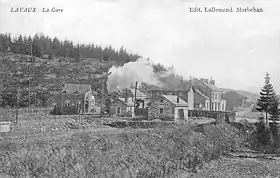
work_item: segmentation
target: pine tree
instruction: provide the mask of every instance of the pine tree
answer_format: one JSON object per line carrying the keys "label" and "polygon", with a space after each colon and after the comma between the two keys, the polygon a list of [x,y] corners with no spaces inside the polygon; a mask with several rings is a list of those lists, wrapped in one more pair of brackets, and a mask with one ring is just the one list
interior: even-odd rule
{"label": "pine tree", "polygon": [[275,93],[274,94],[274,95],[272,99],[271,100],[271,104],[269,113],[271,116],[271,120],[275,121],[279,120],[280,110],[278,109],[279,107],[279,100]]}
{"label": "pine tree", "polygon": [[274,89],[270,81],[269,73],[266,73],[265,81],[265,85],[264,86],[261,90],[260,94],[260,98],[258,98],[257,107],[256,106],[257,111],[262,112],[266,113],[265,114],[266,123],[268,123],[268,114],[272,115],[272,117],[275,117],[277,114],[277,112],[275,112],[275,106],[277,105],[278,108],[278,101],[275,94]]}

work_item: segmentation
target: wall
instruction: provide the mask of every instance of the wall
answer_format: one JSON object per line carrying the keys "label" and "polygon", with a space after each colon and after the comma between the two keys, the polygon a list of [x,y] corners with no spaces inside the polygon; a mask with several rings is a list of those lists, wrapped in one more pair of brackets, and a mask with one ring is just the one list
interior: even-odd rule
{"label": "wall", "polygon": [[184,119],[187,120],[188,118],[188,107],[175,107],[175,121],[179,121],[180,120],[179,113],[179,109],[183,109],[184,111]]}
{"label": "wall", "polygon": [[159,111],[160,113],[160,108],[163,108],[163,117],[167,119],[173,119],[174,117],[174,107],[172,103],[165,99],[164,98],[162,103],[161,100],[162,99],[158,99],[152,102],[150,108],[149,106],[148,117],[158,117],[160,116]]}
{"label": "wall", "polygon": [[[21,116],[25,116],[42,115],[49,115],[50,113],[53,109],[52,107],[48,107],[44,108],[31,108],[29,111],[29,108],[19,108],[18,111],[18,115]],[[2,112],[4,112],[3,116],[10,116],[15,117],[16,113],[16,109],[12,108],[8,109],[3,109],[4,111]]]}
{"label": "wall", "polygon": [[194,93],[192,89],[191,87],[191,89],[188,93],[188,101],[189,109],[193,109],[194,107]]}
{"label": "wall", "polygon": [[116,113],[116,109],[117,107],[121,107],[121,113],[127,112],[126,111],[126,106],[121,101],[117,101],[113,103],[112,103],[110,107],[110,113],[111,115],[115,115]]}

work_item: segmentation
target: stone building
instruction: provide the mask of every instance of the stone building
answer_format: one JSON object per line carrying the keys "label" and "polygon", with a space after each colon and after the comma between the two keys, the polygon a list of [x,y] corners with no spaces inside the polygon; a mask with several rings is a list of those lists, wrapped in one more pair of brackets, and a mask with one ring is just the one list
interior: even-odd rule
{"label": "stone building", "polygon": [[129,116],[134,117],[134,102],[130,99],[132,98],[128,98],[124,100],[119,98],[116,99],[111,103],[110,108],[110,114],[113,115],[125,115]]}
{"label": "stone building", "polygon": [[77,109],[77,112],[87,114],[91,114],[99,112],[96,101],[97,92],[91,90],[91,86],[88,84],[74,84],[66,83],[68,84],[64,84],[60,93],[55,95],[48,100],[48,105],[51,106],[55,107],[56,106],[60,107],[62,111],[65,109],[73,108]]}
{"label": "stone building", "polygon": [[188,118],[188,103],[178,96],[174,95],[160,95],[155,99],[151,101],[148,113],[148,117],[151,118],[159,118],[169,120],[179,121],[180,120],[187,120]]}

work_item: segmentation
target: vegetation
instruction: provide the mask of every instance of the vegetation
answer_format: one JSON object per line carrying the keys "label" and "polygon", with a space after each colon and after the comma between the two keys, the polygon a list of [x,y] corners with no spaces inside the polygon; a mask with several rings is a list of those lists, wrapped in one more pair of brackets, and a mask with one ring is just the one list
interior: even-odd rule
{"label": "vegetation", "polygon": [[271,116],[271,120],[276,120],[280,119],[278,118],[280,113],[278,107],[279,106],[278,97],[277,97],[272,85],[270,82],[270,78],[268,73],[266,73],[265,82],[265,86],[261,89],[260,96],[257,103],[257,107],[256,109],[260,112],[265,112],[265,115],[266,123],[268,123],[268,114],[272,115]]}
{"label": "vegetation", "polygon": [[139,177],[172,177],[183,172],[195,172],[206,163],[212,160],[219,159],[220,157],[240,148],[243,139],[237,135],[237,130],[228,125],[211,126],[206,126],[202,133],[196,132],[188,125],[180,123],[173,125],[166,125],[144,132],[123,133],[110,136],[95,136],[90,132],[86,132],[74,134],[70,140],[51,143],[44,142],[22,145],[14,150],[2,150],[0,158],[0,175],[5,176],[16,177],[20,176],[41,177]]}
{"label": "vegetation", "polygon": [[[20,35],[17,37],[12,38],[9,34],[0,34],[0,79],[1,83],[0,90],[0,106],[16,107],[17,95],[20,95],[19,102],[19,107],[26,107],[29,103],[29,97],[28,88],[30,83],[32,89],[30,93],[31,104],[39,106],[45,106],[47,103],[47,99],[60,90],[61,84],[65,82],[86,83],[92,84],[92,88],[97,91],[100,96],[101,94],[101,86],[104,79],[104,73],[107,73],[112,66],[121,66],[128,62],[135,61],[140,57],[136,54],[128,53],[123,47],[117,50],[109,46],[104,48],[94,44],[75,44],[71,41],[67,40],[62,41],[55,37],[51,38],[43,34],[35,34],[33,37],[29,36],[30,37]],[[30,58],[31,50],[34,57],[33,59]],[[101,63],[101,56],[103,52],[103,62]],[[105,74],[105,88],[107,79]],[[32,66],[30,61],[34,61]],[[107,93],[106,89],[105,94]]]}

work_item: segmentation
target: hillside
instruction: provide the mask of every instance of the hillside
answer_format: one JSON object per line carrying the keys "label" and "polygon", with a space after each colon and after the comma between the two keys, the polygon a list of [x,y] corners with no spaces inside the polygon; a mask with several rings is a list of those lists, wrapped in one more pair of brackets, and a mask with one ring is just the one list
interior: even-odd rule
{"label": "hillside", "polygon": [[259,98],[259,94],[246,91],[240,90],[231,89],[225,88],[219,88],[224,92],[226,92],[233,91],[241,95],[242,96],[246,97],[250,100],[253,101],[257,101],[257,98]]}
{"label": "hillside", "polygon": [[[97,90],[100,94],[101,85],[110,67],[123,65],[126,62],[113,60],[103,61],[101,67],[101,60],[97,58],[87,58],[77,61],[75,59],[67,57],[55,57],[52,59],[47,59],[36,57],[34,64],[34,81],[32,76],[29,77],[28,56],[24,54],[5,53],[5,55],[1,54],[0,57],[0,67],[1,75],[0,73],[1,87],[1,104],[4,105],[14,106],[16,102],[16,95],[19,88],[20,98],[20,106],[28,106],[28,94],[29,78],[31,82],[32,87],[34,83],[36,94],[37,102],[43,105],[50,96],[60,91],[61,84],[65,82],[78,83],[91,83],[93,90]],[[35,95],[31,92],[31,98]],[[130,61],[136,60],[134,57]],[[106,77],[105,79],[105,89],[106,87]],[[30,67],[31,71],[32,67]]]}

